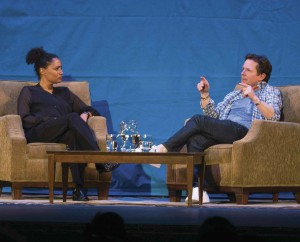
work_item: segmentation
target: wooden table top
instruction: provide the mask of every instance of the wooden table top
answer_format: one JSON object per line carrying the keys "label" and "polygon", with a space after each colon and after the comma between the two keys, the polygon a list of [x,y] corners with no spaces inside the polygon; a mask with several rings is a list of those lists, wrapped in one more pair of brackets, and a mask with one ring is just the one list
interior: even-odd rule
{"label": "wooden table top", "polygon": [[184,153],[176,152],[161,153],[155,152],[112,152],[90,151],[47,151],[47,155],[54,155],[55,162],[64,162],[68,163],[79,162],[87,163],[98,162],[109,162],[130,163],[134,163],[147,164],[151,163],[156,164],[185,164],[189,161],[193,161],[195,165],[196,164],[201,164],[204,153],[198,152],[200,153],[188,152]]}

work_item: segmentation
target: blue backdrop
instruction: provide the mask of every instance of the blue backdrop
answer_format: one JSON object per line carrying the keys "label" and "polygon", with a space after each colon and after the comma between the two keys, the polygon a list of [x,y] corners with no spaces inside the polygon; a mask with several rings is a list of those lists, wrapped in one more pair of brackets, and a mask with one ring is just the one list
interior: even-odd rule
{"label": "blue backdrop", "polygon": [[[194,114],[202,112],[199,107],[199,94],[195,88],[201,74],[206,76],[211,85],[211,97],[218,102],[240,81],[240,74],[245,54],[249,52],[266,55],[274,65],[270,83],[274,85],[300,84],[300,2],[296,0],[131,0],[72,0],[53,0],[49,1],[31,0],[2,0],[0,4],[0,80],[37,80],[32,67],[25,64],[25,56],[31,47],[43,46],[47,51],[57,54],[63,60],[64,80],[89,80],[93,104],[103,115],[107,117],[109,132],[119,132],[119,121],[133,119],[138,120],[138,129],[141,134],[152,134],[156,145],[165,140],[183,125],[184,120]],[[166,195],[165,174],[165,166],[159,169],[145,165],[123,165],[113,173],[112,193],[142,193],[158,195]]]}

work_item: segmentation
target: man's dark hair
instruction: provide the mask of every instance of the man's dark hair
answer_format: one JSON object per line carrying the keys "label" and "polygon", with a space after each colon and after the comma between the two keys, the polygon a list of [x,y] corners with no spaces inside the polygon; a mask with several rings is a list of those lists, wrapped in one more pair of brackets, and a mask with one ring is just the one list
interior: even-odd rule
{"label": "man's dark hair", "polygon": [[252,54],[248,54],[245,56],[245,60],[249,59],[255,61],[257,64],[258,62],[257,68],[257,72],[258,74],[262,74],[265,73],[266,75],[266,76],[263,80],[264,82],[268,82],[270,78],[272,70],[272,66],[270,62],[265,56],[261,55]]}

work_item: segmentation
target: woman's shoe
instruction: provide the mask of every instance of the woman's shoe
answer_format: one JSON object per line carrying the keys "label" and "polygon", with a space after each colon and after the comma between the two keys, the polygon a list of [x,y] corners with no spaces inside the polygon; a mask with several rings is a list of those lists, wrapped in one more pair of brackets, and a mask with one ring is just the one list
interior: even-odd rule
{"label": "woman's shoe", "polygon": [[103,164],[104,168],[105,173],[106,172],[110,172],[119,167],[121,165],[118,163],[105,163]]}
{"label": "woman's shoe", "polygon": [[100,174],[104,172],[110,172],[119,167],[120,165],[119,163],[115,162],[113,163],[109,163],[97,164],[97,166],[96,166],[98,171]]}
{"label": "woman's shoe", "polygon": [[88,198],[86,190],[82,188],[81,188],[78,187],[74,188],[72,196],[72,200],[75,201],[89,201],[89,198]]}

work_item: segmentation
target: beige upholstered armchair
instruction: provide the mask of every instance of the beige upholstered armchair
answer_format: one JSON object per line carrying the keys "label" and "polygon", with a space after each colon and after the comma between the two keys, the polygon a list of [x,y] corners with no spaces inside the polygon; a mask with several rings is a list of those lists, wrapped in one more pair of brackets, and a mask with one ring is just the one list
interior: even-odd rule
{"label": "beige upholstered armchair", "polygon": [[[278,122],[258,120],[254,121],[247,135],[242,139],[237,141],[232,144],[225,144],[215,145],[205,150],[205,159],[206,163],[205,174],[205,190],[212,193],[223,193],[228,194],[231,201],[236,201],[237,204],[247,204],[249,194],[254,193],[269,193],[273,194],[273,201],[278,201],[278,192],[293,192],[297,203],[300,203],[300,85],[290,86],[279,87],[283,97],[282,121]],[[185,167],[177,165],[167,165],[167,183],[171,201],[179,201],[182,190],[186,189],[186,176]]]}
{"label": "beige upholstered armchair", "polygon": [[[31,187],[48,188],[48,161],[46,151],[51,150],[66,150],[66,145],[57,143],[27,143],[24,134],[20,117],[17,113],[17,98],[23,86],[38,84],[34,82],[7,81],[0,81],[0,194],[1,196],[3,186],[11,186],[13,199],[21,199],[22,195],[22,188],[27,187]],[[111,173],[104,173],[100,175],[95,168],[95,164],[90,164],[85,171],[85,187],[96,187],[98,190],[98,199],[107,199],[111,180]],[[95,135],[98,143],[102,151],[106,150],[106,136],[107,132],[106,121],[105,117],[91,117],[88,123]],[[57,85],[66,86],[74,93],[82,99],[87,105],[91,105],[91,102],[88,82],[84,81],[77,82],[64,82]],[[55,187],[61,187],[61,166],[56,166],[56,182]],[[69,187],[73,186],[71,182],[71,175],[69,178]]]}

